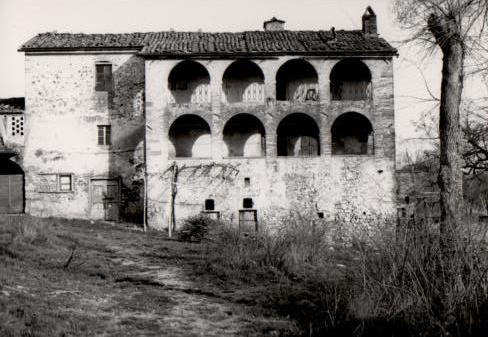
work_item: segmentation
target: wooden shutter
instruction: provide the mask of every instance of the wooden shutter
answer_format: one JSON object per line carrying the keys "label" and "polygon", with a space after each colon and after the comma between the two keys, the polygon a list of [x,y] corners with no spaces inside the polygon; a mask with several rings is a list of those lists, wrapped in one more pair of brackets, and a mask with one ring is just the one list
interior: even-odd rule
{"label": "wooden shutter", "polygon": [[105,87],[105,91],[112,91],[113,87],[112,72],[112,65],[105,65],[104,68],[104,75]]}
{"label": "wooden shutter", "polygon": [[10,213],[19,213],[23,212],[24,197],[23,184],[23,175],[11,175],[10,178]]}
{"label": "wooden shutter", "polygon": [[98,91],[111,91],[112,89],[112,65],[110,64],[97,64],[96,67],[96,83],[95,90]]}
{"label": "wooden shutter", "polygon": [[9,193],[10,188],[9,183],[9,176],[7,175],[0,175],[0,213],[8,213],[10,206],[9,196],[10,192]]}
{"label": "wooden shutter", "polygon": [[98,145],[104,145],[105,138],[104,131],[104,127],[102,126],[98,126]]}
{"label": "wooden shutter", "polygon": [[105,145],[111,145],[111,126],[109,125],[104,127],[105,131]]}
{"label": "wooden shutter", "polygon": [[240,210],[239,213],[239,231],[242,233],[251,233],[256,232],[258,231],[257,212],[256,210]]}
{"label": "wooden shutter", "polygon": [[0,213],[22,213],[23,211],[24,198],[23,181],[23,175],[0,175]]}

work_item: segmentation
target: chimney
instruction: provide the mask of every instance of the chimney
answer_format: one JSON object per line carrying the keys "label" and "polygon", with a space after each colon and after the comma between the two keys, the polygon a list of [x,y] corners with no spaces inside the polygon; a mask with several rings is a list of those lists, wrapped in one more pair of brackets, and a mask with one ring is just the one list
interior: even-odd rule
{"label": "chimney", "polygon": [[377,30],[377,24],[376,15],[375,13],[369,5],[362,17],[362,30],[365,35],[369,35],[376,36],[378,35]]}
{"label": "chimney", "polygon": [[263,26],[265,31],[283,31],[284,29],[285,21],[280,20],[275,17],[273,17],[273,18],[269,20],[264,22]]}

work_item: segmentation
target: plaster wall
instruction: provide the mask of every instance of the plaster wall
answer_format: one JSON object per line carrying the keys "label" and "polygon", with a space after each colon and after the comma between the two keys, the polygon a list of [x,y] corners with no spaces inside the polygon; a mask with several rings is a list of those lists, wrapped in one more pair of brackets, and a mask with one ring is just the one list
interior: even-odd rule
{"label": "plaster wall", "polygon": [[[91,218],[90,189],[91,180],[95,178],[112,178],[120,181],[120,207],[122,219],[135,220],[141,217],[140,168],[143,162],[144,116],[144,60],[131,53],[117,53],[27,54],[25,58],[26,89],[26,138],[24,156],[24,164],[26,187],[26,211],[34,215]],[[112,64],[114,87],[113,92],[95,91],[95,65],[100,62],[108,62]],[[72,191],[61,192],[52,186],[46,189],[45,176],[54,174],[70,174],[72,178]],[[111,125],[112,146],[98,145],[97,132],[97,125]]]}

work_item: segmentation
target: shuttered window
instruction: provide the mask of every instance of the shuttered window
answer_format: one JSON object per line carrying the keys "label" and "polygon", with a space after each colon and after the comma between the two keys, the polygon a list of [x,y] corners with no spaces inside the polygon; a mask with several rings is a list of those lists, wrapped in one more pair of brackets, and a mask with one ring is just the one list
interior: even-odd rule
{"label": "shuttered window", "polygon": [[110,64],[97,64],[96,67],[96,83],[95,90],[98,91],[111,91],[113,87],[112,70],[112,65]]}
{"label": "shuttered window", "polygon": [[111,145],[111,126],[109,125],[100,125],[96,128],[98,128],[98,145]]}

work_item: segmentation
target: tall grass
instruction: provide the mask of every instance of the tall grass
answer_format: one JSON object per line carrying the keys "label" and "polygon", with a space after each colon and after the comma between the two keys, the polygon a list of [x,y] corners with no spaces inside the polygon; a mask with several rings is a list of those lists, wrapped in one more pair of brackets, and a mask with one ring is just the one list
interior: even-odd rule
{"label": "tall grass", "polygon": [[[222,227],[219,238],[208,246],[200,268],[229,284],[240,285],[245,291],[249,301],[279,314],[293,318],[298,322],[304,335],[350,336],[481,336],[488,323],[488,259],[485,227],[473,221],[465,223],[451,261],[447,263],[441,259],[437,225],[411,223],[403,228],[398,228],[390,222],[378,221],[355,226],[340,221],[324,222],[295,217],[283,222],[274,234],[260,233],[253,236],[243,236],[228,227]],[[260,291],[252,292],[253,286]]]}
{"label": "tall grass", "polygon": [[13,257],[17,257],[20,252],[30,246],[44,245],[49,243],[52,233],[46,222],[41,219],[29,216],[5,215],[0,215],[0,255],[7,255]]}

